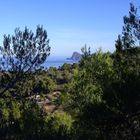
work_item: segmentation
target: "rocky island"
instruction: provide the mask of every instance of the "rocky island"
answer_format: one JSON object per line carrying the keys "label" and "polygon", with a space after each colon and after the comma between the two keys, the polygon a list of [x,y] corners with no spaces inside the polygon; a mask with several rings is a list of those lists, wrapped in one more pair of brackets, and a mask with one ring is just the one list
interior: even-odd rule
{"label": "rocky island", "polygon": [[67,58],[67,60],[80,61],[82,56],[81,54],[77,52],[73,52],[72,56],[69,58]]}

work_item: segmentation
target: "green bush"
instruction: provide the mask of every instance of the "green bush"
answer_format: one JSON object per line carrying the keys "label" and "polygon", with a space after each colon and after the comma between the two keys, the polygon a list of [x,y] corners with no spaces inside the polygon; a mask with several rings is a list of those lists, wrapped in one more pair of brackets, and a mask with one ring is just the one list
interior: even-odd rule
{"label": "green bush", "polygon": [[40,78],[39,76],[37,82],[36,80],[33,86],[34,92],[40,94],[46,94],[51,92],[55,89],[56,85],[54,81],[50,78],[49,77],[45,77],[41,76]]}
{"label": "green bush", "polygon": [[45,130],[45,134],[49,136],[50,137],[58,139],[68,139],[68,137],[70,137],[71,132],[73,123],[74,121],[70,115],[64,112],[56,112],[52,114],[51,114],[47,116],[46,115],[45,122],[45,127],[44,125],[45,129],[44,127]]}

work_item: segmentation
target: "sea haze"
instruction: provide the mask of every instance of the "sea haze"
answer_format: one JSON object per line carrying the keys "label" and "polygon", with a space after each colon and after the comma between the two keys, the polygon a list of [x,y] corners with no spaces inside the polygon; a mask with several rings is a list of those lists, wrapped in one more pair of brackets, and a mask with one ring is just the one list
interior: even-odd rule
{"label": "sea haze", "polygon": [[43,66],[49,68],[50,67],[54,67],[58,68],[64,64],[65,63],[70,64],[77,63],[79,62],[67,59],[67,57],[57,56],[49,56],[46,61],[45,61]]}

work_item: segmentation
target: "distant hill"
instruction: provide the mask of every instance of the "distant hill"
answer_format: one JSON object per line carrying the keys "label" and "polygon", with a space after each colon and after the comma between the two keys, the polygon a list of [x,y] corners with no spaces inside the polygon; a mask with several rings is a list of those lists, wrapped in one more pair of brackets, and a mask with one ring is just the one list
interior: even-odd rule
{"label": "distant hill", "polygon": [[81,54],[77,52],[73,52],[72,56],[70,57],[72,58],[67,58],[68,60],[79,61],[81,60],[82,55]]}

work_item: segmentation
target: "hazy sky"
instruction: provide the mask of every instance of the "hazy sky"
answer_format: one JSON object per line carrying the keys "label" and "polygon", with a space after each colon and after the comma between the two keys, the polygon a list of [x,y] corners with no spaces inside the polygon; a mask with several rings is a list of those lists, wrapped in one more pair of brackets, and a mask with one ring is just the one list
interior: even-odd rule
{"label": "hazy sky", "polygon": [[[71,55],[73,51],[80,51],[82,46],[86,45],[91,47],[94,52],[97,48],[101,47],[104,51],[114,51],[114,43],[118,35],[122,30],[123,20],[123,16],[128,14],[129,8],[129,4],[132,0],[0,0],[0,44],[2,44],[3,34],[13,34],[13,32],[16,27],[20,27],[22,30],[26,25],[30,29],[34,31],[37,24],[43,25],[46,30],[47,30],[50,41],[51,48],[51,55],[62,56],[66,56]],[[138,7],[140,4],[140,0],[133,0],[133,3]]]}

